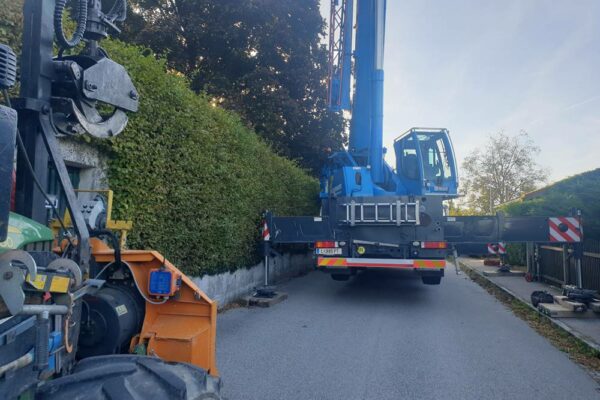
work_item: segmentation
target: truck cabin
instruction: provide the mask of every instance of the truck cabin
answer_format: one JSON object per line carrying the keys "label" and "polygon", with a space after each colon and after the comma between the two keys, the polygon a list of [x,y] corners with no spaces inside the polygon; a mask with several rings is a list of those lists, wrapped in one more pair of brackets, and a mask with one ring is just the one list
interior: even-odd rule
{"label": "truck cabin", "polygon": [[394,142],[394,147],[396,158],[396,173],[410,193],[418,195],[441,195],[451,198],[457,196],[458,188],[457,170],[453,150],[448,131],[444,129],[429,129],[413,128],[397,138]]}

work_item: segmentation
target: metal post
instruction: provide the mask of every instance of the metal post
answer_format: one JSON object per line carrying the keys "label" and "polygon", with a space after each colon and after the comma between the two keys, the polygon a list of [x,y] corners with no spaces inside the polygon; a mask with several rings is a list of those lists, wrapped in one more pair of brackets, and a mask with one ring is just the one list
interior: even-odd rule
{"label": "metal post", "polygon": [[49,328],[49,315],[48,311],[44,311],[37,315],[37,321],[38,327],[36,333],[35,356],[36,362],[35,364],[36,370],[41,371],[45,370],[48,366],[49,352],[49,340],[48,340],[50,331]]}
{"label": "metal post", "polygon": [[458,259],[458,253],[456,249],[457,248],[453,248],[453,260],[455,267],[455,271],[456,275],[459,275],[460,273],[459,271],[457,257]]}
{"label": "metal post", "polygon": [[540,264],[539,245],[536,244],[534,248],[534,252],[535,268],[536,269],[535,274],[537,280],[541,282],[541,273]]}
{"label": "metal post", "polygon": [[527,272],[531,275],[533,275],[532,260],[532,252],[531,250],[532,244],[531,242],[527,242],[526,245],[526,260]]}
{"label": "metal post", "polygon": [[[54,30],[52,22],[55,5],[55,0],[26,0],[24,7],[24,15],[28,16],[24,21],[23,43],[21,61],[21,80],[20,97],[26,100],[17,103],[19,114],[19,129],[29,157],[39,182],[46,183],[49,159],[45,147],[38,120],[39,111],[45,107],[49,107],[51,92],[51,84],[54,72],[52,63]],[[37,189],[23,158],[20,154],[17,158],[16,200],[17,212],[38,222],[47,224],[47,215],[42,194]]]}
{"label": "metal post", "polygon": [[264,241],[264,267],[265,273],[264,284],[266,288],[268,285],[269,265],[269,258],[270,246],[269,241]]}
{"label": "metal post", "polygon": [[268,263],[269,259],[268,255],[265,255],[264,263],[265,267],[265,283],[264,281],[265,286],[268,286],[268,279],[269,269],[269,265]]}
{"label": "metal post", "polygon": [[579,258],[578,257],[576,261],[577,275],[577,285],[579,288],[583,288],[582,276],[581,259]]}
{"label": "metal post", "polygon": [[584,243],[580,242],[574,244],[574,253],[576,262],[577,286],[579,288],[583,288],[583,284],[582,269],[581,261],[583,256],[583,244]]}
{"label": "metal post", "polygon": [[568,256],[567,258],[568,252],[568,246],[563,244],[562,249],[562,257],[563,277],[563,284],[565,285],[569,284],[568,263]]}
{"label": "metal post", "polygon": [[582,237],[580,242],[576,242],[574,252],[576,256],[577,281],[578,288],[583,288],[582,266],[581,263],[584,253],[583,232],[582,217],[582,213],[580,209],[576,209],[574,214],[575,214],[578,220],[580,232]]}

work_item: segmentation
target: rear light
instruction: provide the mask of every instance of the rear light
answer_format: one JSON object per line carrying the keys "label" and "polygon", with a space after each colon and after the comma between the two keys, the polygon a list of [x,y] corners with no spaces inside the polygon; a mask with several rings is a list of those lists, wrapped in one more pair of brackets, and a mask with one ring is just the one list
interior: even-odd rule
{"label": "rear light", "polygon": [[316,248],[334,248],[338,247],[338,243],[334,241],[319,241],[315,243]]}
{"label": "rear light", "polygon": [[421,248],[426,249],[446,249],[447,247],[447,242],[443,241],[437,241],[433,242],[421,242]]}

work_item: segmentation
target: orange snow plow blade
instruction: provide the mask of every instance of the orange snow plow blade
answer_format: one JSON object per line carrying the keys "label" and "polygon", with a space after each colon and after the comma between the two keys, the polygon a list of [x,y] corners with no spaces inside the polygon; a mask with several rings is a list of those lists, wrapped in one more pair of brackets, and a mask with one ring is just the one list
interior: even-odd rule
{"label": "orange snow plow blade", "polygon": [[[145,300],[145,316],[141,332],[132,339],[129,352],[140,354],[155,355],[167,361],[189,363],[207,370],[210,375],[218,375],[215,357],[217,304],[196,286],[193,281],[182,273],[159,253],[155,251],[124,250],[121,254],[122,262],[129,266],[138,287]],[[173,277],[177,278],[178,285],[175,291],[168,296],[167,300],[152,295],[149,291],[150,273],[157,270],[171,272]],[[95,242],[93,256],[97,262],[106,263],[114,261],[114,251]]]}

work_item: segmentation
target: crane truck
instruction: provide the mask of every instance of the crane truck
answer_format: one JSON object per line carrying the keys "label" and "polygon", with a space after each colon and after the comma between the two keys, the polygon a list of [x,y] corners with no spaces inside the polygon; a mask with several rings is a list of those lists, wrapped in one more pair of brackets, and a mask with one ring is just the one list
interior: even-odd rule
{"label": "crane truck", "polygon": [[[24,28],[20,72],[20,96],[11,99],[8,91],[16,83],[17,57],[10,47],[0,44],[0,87],[6,100],[0,112],[0,399],[179,399],[184,400],[219,399],[220,385],[215,358],[216,317],[217,305],[160,253],[150,250],[128,250],[121,247],[131,223],[111,219],[112,191],[102,190],[102,195],[86,200],[73,189],[57,136],[79,137],[85,135],[100,140],[118,135],[127,126],[127,114],[138,109],[139,95],[125,68],[112,60],[99,43],[125,19],[127,7],[125,0],[114,1],[109,9],[103,9],[101,0],[78,0],[73,3],[76,26],[72,38],[63,33],[66,0],[26,0],[24,6]],[[68,214],[61,216],[45,189],[49,165],[55,170],[66,199]],[[53,212],[56,235],[47,226],[47,207]],[[14,190],[15,212],[11,212],[11,194]],[[13,181],[16,149],[16,182]]]}
{"label": "crane truck", "polygon": [[336,280],[346,280],[359,271],[370,269],[388,269],[408,271],[421,277],[424,284],[438,285],[444,275],[447,254],[487,252],[487,245],[502,242],[581,242],[582,232],[579,216],[559,217],[506,217],[502,215],[456,217],[444,215],[444,201],[459,197],[457,164],[448,130],[443,128],[412,128],[394,139],[395,165],[390,165],[383,159],[387,150],[383,147],[384,53],[387,0],[331,0],[329,46],[329,80],[328,103],[331,110],[351,112],[348,148],[331,154],[323,167],[320,179],[321,214],[317,216],[277,216],[270,212],[265,212],[264,233],[266,252],[272,246],[291,243],[302,243],[314,246],[317,268],[328,273]]}

